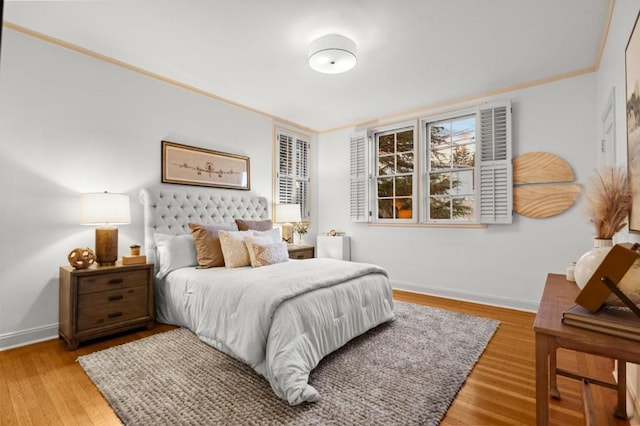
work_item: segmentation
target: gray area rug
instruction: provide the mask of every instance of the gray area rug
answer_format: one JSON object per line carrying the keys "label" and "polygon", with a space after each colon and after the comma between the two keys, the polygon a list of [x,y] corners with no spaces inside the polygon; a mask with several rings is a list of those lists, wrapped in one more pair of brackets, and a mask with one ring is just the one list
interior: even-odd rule
{"label": "gray area rug", "polygon": [[124,423],[128,425],[211,425],[215,424],[232,425],[344,425],[349,424],[376,425],[409,424],[435,425],[439,423],[500,323],[494,320],[395,301],[396,321],[384,324],[351,341],[344,347],[325,358],[311,374],[310,383],[320,392],[320,402],[291,406],[274,395],[267,381],[245,365],[203,343],[187,329],[177,329],[81,357],[78,361]]}

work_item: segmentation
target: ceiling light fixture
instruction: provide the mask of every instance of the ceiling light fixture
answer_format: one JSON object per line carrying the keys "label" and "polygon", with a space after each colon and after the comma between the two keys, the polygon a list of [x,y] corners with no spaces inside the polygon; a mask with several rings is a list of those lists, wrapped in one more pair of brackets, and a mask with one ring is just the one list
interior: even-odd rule
{"label": "ceiling light fixture", "polygon": [[336,74],[348,71],[354,67],[357,61],[356,54],[356,45],[354,41],[346,37],[336,34],[329,34],[315,40],[310,44],[308,58],[309,66],[316,71],[328,74]]}

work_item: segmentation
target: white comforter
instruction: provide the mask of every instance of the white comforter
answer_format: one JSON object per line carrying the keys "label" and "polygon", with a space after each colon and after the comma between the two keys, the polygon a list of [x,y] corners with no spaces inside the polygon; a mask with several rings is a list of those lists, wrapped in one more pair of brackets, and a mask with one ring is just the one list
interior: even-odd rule
{"label": "white comforter", "polygon": [[261,268],[211,269],[184,268],[173,272],[167,277],[159,303],[171,300],[172,306],[160,306],[160,320],[185,326],[195,332],[201,340],[250,365],[259,373],[268,379],[275,393],[292,404],[319,400],[318,392],[308,384],[309,374],[322,358],[343,345],[348,341],[381,323],[393,319],[391,288],[385,271],[374,265],[326,259],[310,259],[302,261],[293,261]]}

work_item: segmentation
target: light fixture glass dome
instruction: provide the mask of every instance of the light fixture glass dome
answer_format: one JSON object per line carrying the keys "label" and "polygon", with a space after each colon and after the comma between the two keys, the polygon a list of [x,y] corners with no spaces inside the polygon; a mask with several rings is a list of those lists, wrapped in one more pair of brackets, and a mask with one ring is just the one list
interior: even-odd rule
{"label": "light fixture glass dome", "polygon": [[354,41],[346,37],[335,34],[331,34],[319,38],[315,40],[310,44],[308,58],[310,67],[316,71],[329,74],[335,74],[345,72],[351,69],[355,66],[357,61],[356,54],[356,45]]}

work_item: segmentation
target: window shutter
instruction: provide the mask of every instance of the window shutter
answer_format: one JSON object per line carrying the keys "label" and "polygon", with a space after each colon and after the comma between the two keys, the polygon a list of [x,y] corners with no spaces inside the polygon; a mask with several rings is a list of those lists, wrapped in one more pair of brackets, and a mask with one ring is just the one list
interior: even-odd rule
{"label": "window shutter", "polygon": [[293,140],[292,136],[279,131],[277,137],[277,166],[278,168],[276,178],[277,182],[276,186],[277,192],[276,197],[277,203],[286,204],[293,204],[295,197],[294,167],[293,158]]}
{"label": "window shutter", "polygon": [[511,129],[511,105],[509,101],[480,106],[479,141],[480,146],[479,167],[479,219],[481,223],[492,224],[512,224],[513,189],[512,180],[511,147],[512,142]]}
{"label": "window shutter", "polygon": [[301,217],[303,221],[308,221],[310,216],[309,201],[309,178],[308,165],[309,143],[304,140],[296,138],[296,148],[295,153],[296,161],[296,196],[295,200],[301,207]]}
{"label": "window shutter", "polygon": [[350,140],[350,217],[352,222],[367,222],[369,219],[368,210],[368,195],[367,191],[368,187],[367,181],[368,177],[367,162],[368,164],[367,147],[367,140],[366,133],[363,132],[351,135]]}
{"label": "window shutter", "polygon": [[310,186],[309,163],[309,155],[310,145],[308,141],[297,135],[281,129],[276,129],[276,181],[275,186],[276,192],[275,197],[276,203],[287,204],[300,204],[301,214],[302,221],[310,221]]}

